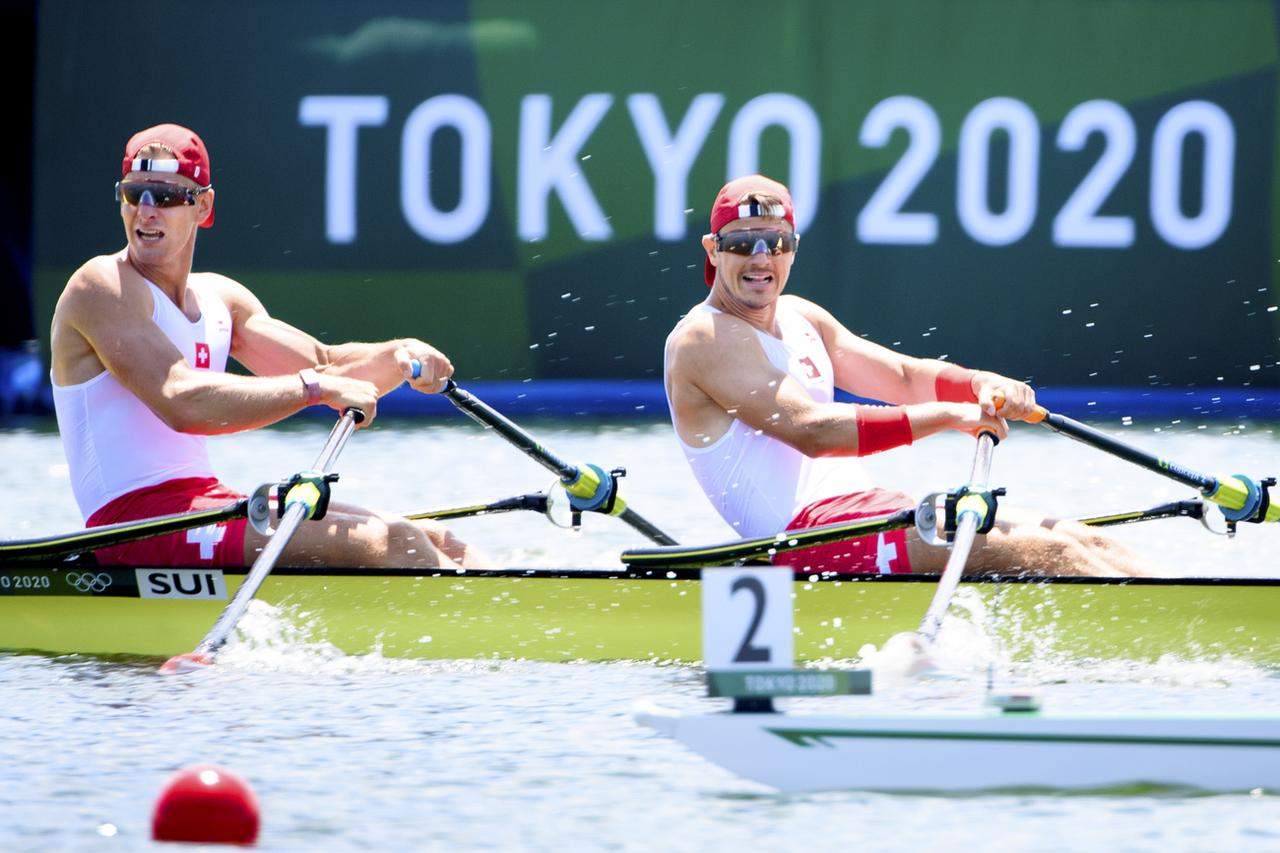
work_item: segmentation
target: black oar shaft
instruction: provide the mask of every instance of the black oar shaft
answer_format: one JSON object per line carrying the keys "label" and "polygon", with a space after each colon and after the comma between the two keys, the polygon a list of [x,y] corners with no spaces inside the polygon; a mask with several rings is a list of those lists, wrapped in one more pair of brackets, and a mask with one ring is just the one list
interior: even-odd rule
{"label": "black oar shaft", "polygon": [[915,522],[915,509],[904,509],[890,514],[828,524],[800,530],[786,531],[777,535],[732,541],[704,546],[677,546],[623,550],[620,556],[621,562],[629,568],[697,568],[731,565],[748,559],[786,553],[794,550],[912,527]]}
{"label": "black oar shaft", "polygon": [[628,507],[617,516],[623,521],[652,541],[665,545],[678,545],[676,541],[646,519]]}
{"label": "black oar shaft", "polygon": [[[494,430],[527,455],[557,475],[565,486],[574,494],[575,483],[581,489],[580,479],[593,483],[598,474],[592,470],[585,471],[563,460],[542,445],[523,429],[455,383],[452,379],[447,379],[441,392],[459,409],[481,425]],[[610,512],[651,540],[662,545],[677,545],[676,541],[615,497],[615,505],[622,509]],[[612,489],[612,484],[596,484],[597,489],[605,485]]]}
{"label": "black oar shaft", "polygon": [[564,482],[569,482],[577,478],[579,472],[577,467],[564,461],[539,443],[526,431],[449,379],[442,392],[454,405],[480,425],[494,430],[519,449],[554,473]]}
{"label": "black oar shaft", "polygon": [[[241,586],[196,649],[195,654],[210,655],[218,650],[227,640],[262,584],[273,568],[296,531],[307,518],[311,510],[305,503],[298,501],[289,504],[278,528],[254,563]],[[364,419],[364,414],[358,409],[350,408],[343,412],[330,434],[313,468],[323,474],[330,473],[336,459],[356,425]]]}
{"label": "black oar shaft", "polygon": [[61,535],[31,539],[0,542],[0,557],[12,561],[45,560],[133,542],[157,536],[205,526],[248,516],[250,499],[242,499],[234,503],[221,507],[106,525]]}
{"label": "black oar shaft", "polygon": [[463,506],[406,514],[405,518],[412,520],[447,520],[524,510],[546,513],[548,508],[548,496],[544,493],[530,493],[488,503]]}
{"label": "black oar shaft", "polygon": [[1212,493],[1219,485],[1218,479],[1163,459],[1120,441],[1094,428],[1059,414],[1046,412],[1041,423],[1052,430],[1109,453],[1146,469],[1207,493]]}
{"label": "black oar shaft", "polygon": [[1113,526],[1151,520],[1180,517],[1199,519],[1203,517],[1204,505],[1200,499],[1189,499],[1162,504],[1142,510],[1079,518],[1074,520],[1088,526]]}

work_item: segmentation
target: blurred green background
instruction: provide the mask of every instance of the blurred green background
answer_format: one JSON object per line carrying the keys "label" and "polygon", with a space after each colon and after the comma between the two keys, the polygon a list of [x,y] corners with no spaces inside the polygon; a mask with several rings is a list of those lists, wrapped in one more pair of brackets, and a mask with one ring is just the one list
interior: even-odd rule
{"label": "blurred green background", "polygon": [[1279,386],[1276,218],[1277,4],[1266,0],[875,0],[871,2],[396,2],[223,2],[153,10],[94,0],[48,0],[37,5],[33,201],[35,330],[45,337],[53,305],[69,274],[86,259],[124,246],[112,195],[125,140],[140,127],[169,120],[196,129],[211,150],[218,224],[201,234],[195,265],[239,278],[276,314],[330,341],[418,335],[447,351],[464,379],[577,378],[658,378],[663,340],[677,318],[705,296],[700,243],[712,197],[728,176],[755,168],[792,185],[804,238],[789,290],[824,304],[854,331],[907,352],[986,367],[1051,386],[1154,388]]}

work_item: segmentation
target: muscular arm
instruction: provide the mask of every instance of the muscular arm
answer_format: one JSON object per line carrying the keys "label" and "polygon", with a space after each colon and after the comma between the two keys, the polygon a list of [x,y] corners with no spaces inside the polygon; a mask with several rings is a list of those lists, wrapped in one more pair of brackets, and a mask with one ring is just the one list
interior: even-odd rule
{"label": "muscular arm", "polygon": [[388,393],[408,378],[410,358],[416,358],[422,363],[421,378],[411,383],[419,390],[432,392],[440,390],[440,379],[452,375],[453,369],[447,358],[428,344],[414,339],[398,339],[374,343],[354,342],[328,346],[311,335],[269,314],[261,302],[247,288],[222,276],[208,276],[232,312],[234,328],[231,355],[256,375],[292,374],[305,367],[315,367],[320,374],[338,376],[374,383],[380,395]]}
{"label": "muscular arm", "polygon": [[[822,307],[797,297],[788,297],[820,332],[834,367],[836,386],[859,396],[896,404],[914,404],[938,400],[936,385],[939,374],[952,365],[936,359],[922,359],[902,354],[856,336]],[[970,383],[971,399],[979,403],[986,414],[996,415],[995,399],[998,394],[1004,401],[999,414],[1006,419],[1020,419],[1028,415],[1035,406],[1034,391],[1026,384],[989,371],[974,371]]]}
{"label": "muscular arm", "polygon": [[97,361],[169,426],[177,431],[201,434],[218,434],[250,429],[278,421],[306,405],[305,389],[297,376],[258,378],[195,370],[152,320],[152,293],[139,281],[123,281],[112,259],[96,259],[75,272],[60,300],[54,318],[54,347],[55,377],[62,371],[66,381],[81,381],[94,375]]}
{"label": "muscular arm", "polygon": [[[668,370],[672,400],[683,441],[697,447],[720,437],[732,416],[792,446],[809,456],[859,455],[858,406],[840,403],[816,404],[802,386],[770,363],[748,323],[728,315],[700,317],[688,324],[670,346]],[[905,408],[913,440],[947,429],[975,430],[984,426],[1004,436],[1004,424],[983,416],[976,405],[930,402],[913,403]]]}

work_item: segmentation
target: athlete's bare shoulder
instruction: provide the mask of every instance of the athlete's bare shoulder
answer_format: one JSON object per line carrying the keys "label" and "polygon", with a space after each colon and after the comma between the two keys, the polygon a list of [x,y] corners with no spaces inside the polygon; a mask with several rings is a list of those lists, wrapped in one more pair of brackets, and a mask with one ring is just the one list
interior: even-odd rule
{"label": "athlete's bare shoulder", "polygon": [[100,292],[104,290],[118,294],[121,286],[120,258],[114,255],[101,255],[90,259],[83,264],[71,275],[64,290],[64,295],[73,297],[87,293]]}
{"label": "athlete's bare shoulder", "polygon": [[708,310],[700,303],[691,308],[688,312],[679,319],[669,335],[671,346],[679,345],[684,346],[704,340],[712,334],[714,327],[713,322],[716,312]]}
{"label": "athlete's bare shoulder", "polygon": [[98,355],[98,342],[109,340],[131,340],[132,331],[143,327],[154,307],[151,295],[142,280],[120,255],[105,255],[90,259],[72,274],[55,307],[50,329],[51,369],[58,384],[67,385],[85,381],[103,371],[103,364]]}
{"label": "athlete's bare shoulder", "polygon": [[816,303],[793,294],[785,294],[779,297],[779,304],[802,315],[813,324],[819,328],[833,321],[833,316],[824,308]]}
{"label": "athlete's bare shoulder", "polygon": [[681,319],[672,333],[671,345],[720,353],[745,344],[758,346],[756,334],[750,323],[729,313],[715,310],[708,310],[698,306]]}
{"label": "athlete's bare shoulder", "polygon": [[227,276],[214,272],[191,273],[189,281],[211,290],[226,305],[233,315],[242,319],[259,312],[266,313],[261,303],[245,285]]}
{"label": "athlete's bare shoulder", "polygon": [[90,259],[80,266],[70,277],[59,299],[55,310],[54,321],[76,316],[101,312],[108,304],[145,313],[150,311],[150,296],[145,290],[140,277],[135,274],[130,275],[132,269],[120,255],[102,255]]}

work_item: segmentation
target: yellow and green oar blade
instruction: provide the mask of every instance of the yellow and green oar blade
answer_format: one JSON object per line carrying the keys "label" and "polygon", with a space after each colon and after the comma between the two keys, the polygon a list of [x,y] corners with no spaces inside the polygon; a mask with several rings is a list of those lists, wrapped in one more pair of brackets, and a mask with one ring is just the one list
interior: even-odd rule
{"label": "yellow and green oar blade", "polygon": [[1241,474],[1213,477],[1143,451],[1084,424],[1038,406],[1028,421],[1041,424],[1052,430],[1156,473],[1199,490],[1204,497],[1221,507],[1226,518],[1230,521],[1280,522],[1280,505],[1271,502],[1268,496],[1268,489],[1272,482],[1260,482]]}

